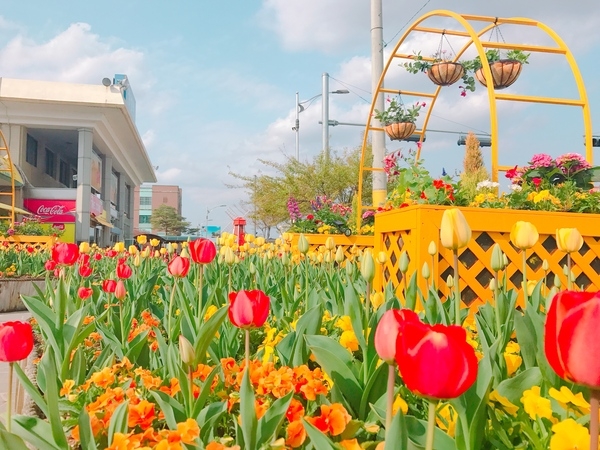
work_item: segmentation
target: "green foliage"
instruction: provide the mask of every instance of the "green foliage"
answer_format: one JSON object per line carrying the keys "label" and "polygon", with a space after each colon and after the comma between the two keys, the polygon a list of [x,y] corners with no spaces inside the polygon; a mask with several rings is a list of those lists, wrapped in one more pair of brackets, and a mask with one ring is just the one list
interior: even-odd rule
{"label": "green foliage", "polygon": [[15,222],[12,224],[7,221],[0,221],[0,236],[24,235],[31,236],[61,236],[64,232],[55,228],[50,224],[41,222],[40,218],[32,217],[25,217],[19,222]]}
{"label": "green foliage", "polygon": [[400,99],[393,99],[387,98],[388,105],[384,111],[375,110],[374,118],[379,120],[384,125],[388,125],[394,123],[415,123],[421,108],[425,106],[425,103],[418,102],[409,107],[405,106]]}
{"label": "green foliage", "polygon": [[190,223],[186,221],[184,217],[177,213],[176,209],[170,206],[164,204],[153,210],[150,220],[153,229],[164,231],[165,235],[179,235],[189,227]]}

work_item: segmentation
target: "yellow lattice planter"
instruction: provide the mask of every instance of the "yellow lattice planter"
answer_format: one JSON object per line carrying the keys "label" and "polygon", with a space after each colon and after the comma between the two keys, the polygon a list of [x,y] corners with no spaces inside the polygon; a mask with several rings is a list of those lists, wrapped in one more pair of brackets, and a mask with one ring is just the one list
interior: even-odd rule
{"label": "yellow lattice planter", "polygon": [[[577,228],[585,239],[581,251],[572,255],[572,268],[578,287],[590,291],[600,291],[600,215],[554,212],[509,210],[477,208],[461,208],[473,232],[469,246],[459,252],[459,269],[462,300],[471,307],[492,298],[488,287],[493,274],[491,267],[491,254],[494,243],[499,243],[510,263],[506,270],[509,288],[521,288],[522,278],[522,254],[510,244],[510,230],[516,221],[528,221],[535,225],[541,237],[533,249],[527,251],[527,280],[541,280],[544,276],[542,265],[544,260],[548,261],[549,267],[546,284],[552,287],[555,276],[559,276],[564,287],[567,283],[562,268],[566,263],[566,255],[556,249],[555,233],[557,228]],[[452,272],[452,252],[440,247],[439,228],[443,212],[449,207],[425,205],[418,205],[376,214],[374,252],[384,251],[388,252],[388,261],[376,275],[374,287],[379,289],[391,282],[399,296],[401,292],[402,275],[398,268],[401,252],[406,251],[410,259],[409,274],[420,270],[426,261],[430,266],[432,275],[441,296],[445,298],[449,291],[445,281]],[[438,255],[432,259],[427,251],[431,240],[438,246]],[[419,277],[419,284],[422,290],[426,289],[425,280]]]}
{"label": "yellow lattice planter", "polygon": [[11,235],[13,236],[0,237],[0,242],[4,241],[13,244],[28,244],[35,247],[39,247],[50,246],[57,241],[57,237],[53,236],[41,236],[19,235]]}
{"label": "yellow lattice planter", "polygon": [[[346,258],[352,258],[356,253],[361,251],[366,248],[373,248],[374,236],[364,235],[355,235],[347,236],[339,234],[305,234],[310,246],[310,251],[318,251],[319,247],[324,246],[328,237],[333,237],[336,246],[341,246],[343,247]],[[295,233],[291,233],[292,239],[292,248],[297,247],[298,241],[300,234]]]}

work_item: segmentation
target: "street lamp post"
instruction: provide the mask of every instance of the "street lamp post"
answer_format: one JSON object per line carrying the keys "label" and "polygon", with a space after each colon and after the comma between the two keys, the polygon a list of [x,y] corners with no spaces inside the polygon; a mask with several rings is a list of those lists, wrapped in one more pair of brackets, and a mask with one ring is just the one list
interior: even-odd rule
{"label": "street lamp post", "polygon": [[[345,89],[341,89],[333,91],[329,91],[329,73],[323,73],[323,86],[322,93],[314,96],[309,99],[299,103],[299,93],[296,91],[296,113],[295,126],[291,128],[296,132],[296,143],[295,147],[296,159],[299,160],[299,129],[300,125],[299,118],[299,114],[307,108],[313,100],[319,97],[323,97],[322,106],[321,123],[323,123],[322,132],[322,149],[326,156],[329,157],[329,143],[328,126],[326,125],[329,121],[329,94],[348,94],[349,90]],[[308,104],[305,109],[304,104]]]}
{"label": "street lamp post", "polygon": [[209,237],[208,233],[208,229],[209,217],[210,212],[218,208],[225,207],[228,205],[223,204],[211,208],[207,208],[205,226],[206,237]]}

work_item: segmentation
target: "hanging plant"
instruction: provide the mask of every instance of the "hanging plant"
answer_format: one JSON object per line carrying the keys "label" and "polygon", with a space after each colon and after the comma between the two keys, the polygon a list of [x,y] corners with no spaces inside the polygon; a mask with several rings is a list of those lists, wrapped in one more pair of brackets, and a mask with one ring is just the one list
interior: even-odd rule
{"label": "hanging plant", "polygon": [[[500,50],[496,49],[491,49],[486,51],[486,57],[492,73],[492,78],[494,89],[503,89],[513,84],[518,78],[521,72],[523,64],[528,64],[529,53],[525,53],[519,50],[512,50],[506,53],[506,58],[501,58]],[[481,60],[478,55],[475,59],[468,61],[463,61],[461,65],[466,69],[463,78],[464,85],[463,94],[465,90],[475,91],[474,78],[482,85],[487,87],[487,81],[484,74]]]}
{"label": "hanging plant", "polygon": [[464,69],[461,63],[454,62],[448,59],[445,55],[445,51],[439,51],[431,57],[433,61],[425,60],[420,53],[415,54],[412,62],[404,64],[405,69],[409,72],[415,74],[421,72],[426,73],[430,80],[435,84],[441,86],[449,86],[455,83],[463,77]]}
{"label": "hanging plant", "polygon": [[413,134],[416,129],[415,123],[421,108],[427,105],[423,102],[417,102],[408,108],[399,100],[387,98],[388,106],[384,111],[375,110],[374,118],[380,121],[391,140],[401,140],[406,138]]}

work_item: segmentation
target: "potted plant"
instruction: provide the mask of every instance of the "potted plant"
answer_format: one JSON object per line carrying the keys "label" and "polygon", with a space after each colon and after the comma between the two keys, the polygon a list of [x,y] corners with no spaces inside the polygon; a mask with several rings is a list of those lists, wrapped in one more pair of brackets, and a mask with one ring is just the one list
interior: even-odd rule
{"label": "potted plant", "polygon": [[464,68],[461,63],[453,62],[444,57],[445,51],[441,51],[433,55],[433,61],[424,60],[420,53],[415,54],[412,62],[403,64],[408,72],[415,74],[420,72],[424,72],[434,84],[441,86],[449,86],[455,83],[464,76]]}
{"label": "potted plant", "polygon": [[[486,57],[491,69],[494,89],[503,89],[513,84],[517,79],[521,72],[523,64],[527,64],[530,54],[517,50],[511,50],[506,53],[506,58],[501,58],[500,49],[491,49],[486,51]],[[465,70],[462,81],[466,84],[463,88],[463,96],[465,90],[475,91],[474,79],[484,86],[487,86],[487,81],[483,72],[481,60],[479,56],[471,60],[461,62]]]}
{"label": "potted plant", "polygon": [[375,110],[374,118],[378,119],[384,126],[386,132],[391,140],[402,140],[412,135],[416,128],[415,123],[421,108],[426,106],[425,102],[418,102],[408,108],[399,100],[387,98],[388,106],[384,111]]}

